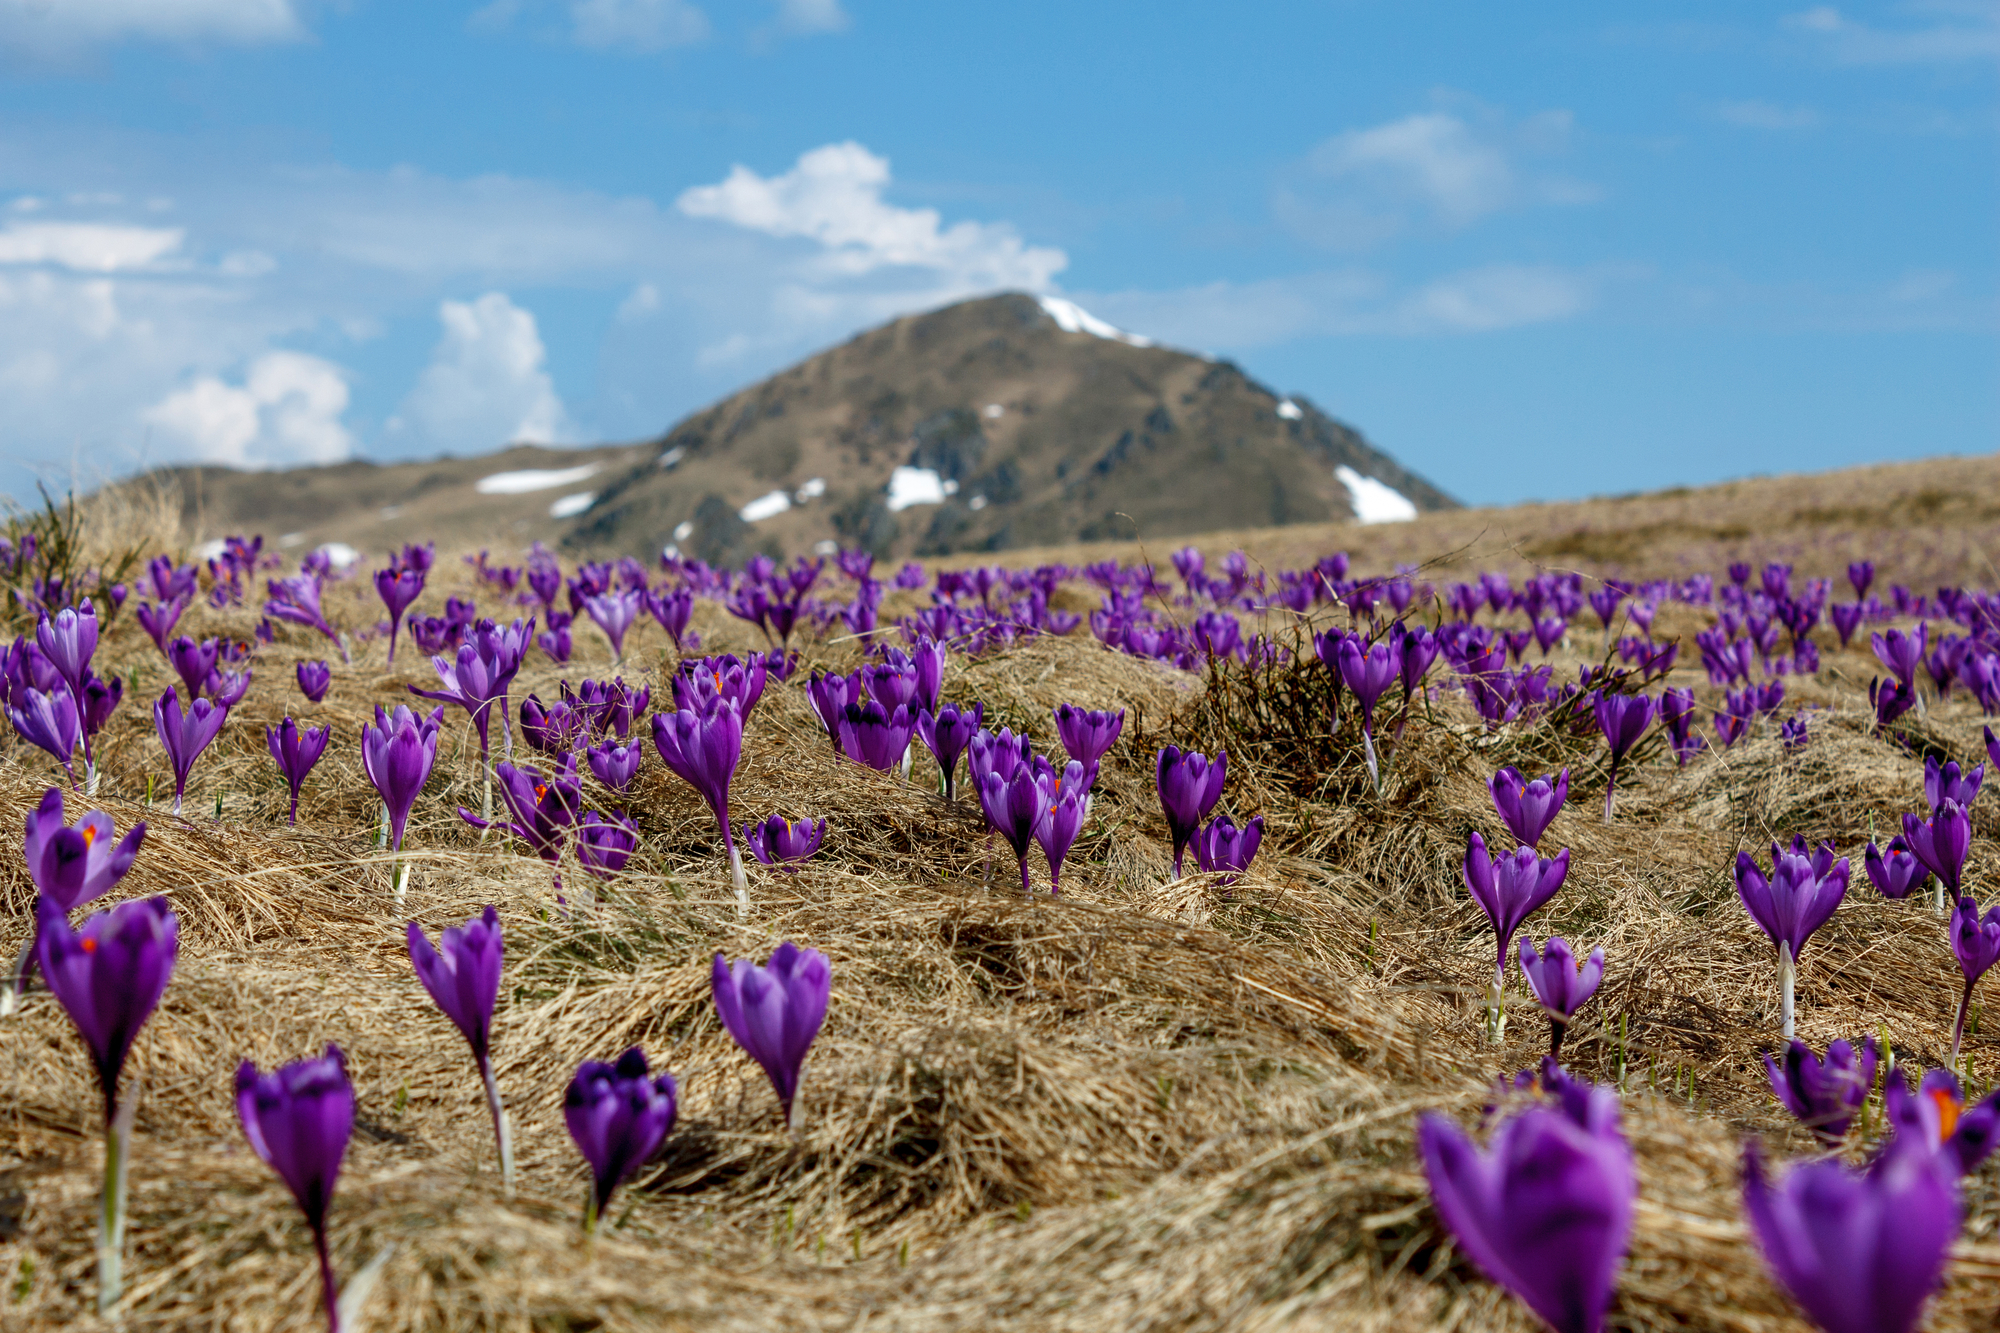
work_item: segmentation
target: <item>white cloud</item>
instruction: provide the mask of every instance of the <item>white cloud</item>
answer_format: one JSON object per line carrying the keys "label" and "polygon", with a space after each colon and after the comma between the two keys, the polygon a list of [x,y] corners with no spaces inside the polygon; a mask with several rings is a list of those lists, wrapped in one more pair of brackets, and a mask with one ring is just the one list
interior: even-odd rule
{"label": "white cloud", "polygon": [[1988,0],[1936,0],[1919,8],[1942,17],[1939,23],[1894,29],[1878,27],[1852,20],[1833,6],[1819,6],[1787,17],[1783,24],[1817,42],[1833,60],[1843,64],[1870,65],[1949,63],[2000,58],[2000,5]]}
{"label": "white cloud", "polygon": [[1716,115],[1725,122],[1745,128],[1782,131],[1817,127],[1821,119],[1817,111],[1808,106],[1784,106],[1753,99],[1720,103],[1715,110]]}
{"label": "white cloud", "polygon": [[87,223],[16,223],[0,231],[0,264],[50,264],[79,271],[109,273],[117,270],[147,267],[180,247],[184,234],[182,230]]}
{"label": "white cloud", "polygon": [[400,412],[401,425],[429,445],[450,451],[483,452],[517,442],[552,443],[569,435],[568,419],[545,366],[545,350],[533,315],[496,290],[469,302],[445,300],[438,311],[444,334]]}
{"label": "white cloud", "polygon": [[354,440],[340,420],[349,403],[349,388],[339,368],[324,359],[296,352],[268,352],[252,363],[241,386],[233,386],[214,376],[205,376],[166,397],[143,414],[144,423],[181,442],[197,461],[251,469],[340,461],[353,453]]}
{"label": "white cloud", "polygon": [[1566,147],[1572,127],[1568,112],[1551,111],[1510,126],[1489,113],[1469,119],[1448,111],[1434,111],[1336,135],[1317,146],[1277,189],[1273,206],[1281,222],[1305,239],[1344,249],[1364,249],[1381,243],[1422,224],[1456,231],[1500,210],[1535,204],[1588,202],[1596,197],[1594,189],[1573,180],[1523,170],[1519,160],[1523,155],[1557,153]]}
{"label": "white cloud", "polygon": [[779,32],[788,35],[806,35],[844,31],[852,22],[838,0],[780,0],[775,25]]}
{"label": "white cloud", "polygon": [[598,48],[650,52],[697,43],[709,36],[710,24],[705,12],[687,0],[571,0],[570,11],[574,39],[581,45]]}
{"label": "white cloud", "polygon": [[0,47],[39,56],[60,56],[103,44],[132,39],[164,41],[257,44],[298,40],[306,35],[290,0],[0,0]]}
{"label": "white cloud", "polygon": [[812,239],[825,248],[821,263],[831,273],[857,277],[888,266],[927,269],[945,276],[944,288],[956,292],[1009,288],[1044,289],[1068,261],[1061,249],[1026,246],[1010,224],[962,221],[945,228],[936,209],[904,208],[887,203],[881,195],[891,179],[890,162],[852,140],[809,150],[784,174],[764,178],[743,165],[735,165],[722,183],[685,190],[676,201],[681,212],[691,217],[716,220],[775,237]]}

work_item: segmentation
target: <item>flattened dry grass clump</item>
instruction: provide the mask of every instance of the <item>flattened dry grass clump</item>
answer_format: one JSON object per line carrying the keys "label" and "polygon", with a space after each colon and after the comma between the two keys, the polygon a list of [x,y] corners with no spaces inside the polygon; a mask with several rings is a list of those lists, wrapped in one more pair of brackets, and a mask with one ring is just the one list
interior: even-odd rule
{"label": "flattened dry grass clump", "polygon": [[[1644,1195],[1614,1321],[1634,1329],[1798,1328],[1746,1241],[1735,1202],[1740,1141],[1755,1132],[1795,1156],[1812,1150],[1763,1089],[1760,1057],[1775,1029],[1770,950],[1736,903],[1726,868],[1737,851],[1800,834],[1850,853],[1919,797],[1920,761],[1870,728],[1861,659],[1829,651],[1806,750],[1788,754],[1770,730],[1682,769],[1654,749],[1621,774],[1617,822],[1602,823],[1603,747],[1561,725],[1485,729],[1453,691],[1382,709],[1383,788],[1367,781],[1355,732],[1307,661],[1189,674],[1114,654],[1079,635],[950,665],[945,691],[1053,750],[1056,702],[1131,710],[1057,900],[1020,898],[1013,861],[966,800],[947,806],[921,750],[909,783],[836,757],[795,680],[766,688],[732,792],[737,817],[826,815],[828,847],[797,875],[752,870],[751,913],[738,916],[708,810],[652,756],[628,798],[585,785],[591,804],[630,810],[643,836],[628,873],[604,884],[560,865],[570,916],[558,911],[549,867],[456,817],[481,799],[474,736],[456,709],[407,840],[416,872],[399,912],[357,753],[360,724],[432,674],[408,647],[392,672],[369,641],[318,707],[292,692],[292,665],[327,648],[288,629],[258,656],[256,686],[197,768],[184,820],[164,813],[164,765],[145,710],[165,670],[134,625],[118,624],[100,652],[131,693],[105,738],[103,808],[150,833],[121,895],[166,893],[183,920],[181,966],[127,1071],[138,1104],[126,1329],[314,1329],[320,1322],[308,1237],[281,1185],[249,1153],[234,1119],[232,1072],[343,1046],[361,1109],[332,1223],[342,1273],[395,1244],[369,1327],[376,1330],[769,1328],[1188,1329],[1530,1327],[1528,1315],[1477,1275],[1437,1227],[1410,1145],[1421,1109],[1476,1118],[1496,1076],[1532,1065],[1547,1045],[1544,1020],[1518,1003],[1500,1048],[1480,1040],[1492,936],[1458,881],[1466,835],[1503,836],[1484,786],[1498,764],[1571,767],[1575,793],[1546,844],[1573,849],[1569,885],[1529,926],[1608,950],[1608,977],[1564,1045],[1578,1072],[1623,1084]],[[45,991],[0,1031],[0,1327],[89,1329],[99,1140],[93,1083],[78,1041]],[[1941,922],[1920,903],[1884,903],[1862,884],[1805,954],[1800,1033],[1814,1043],[1886,1029],[1905,1059],[1937,1061],[1947,1048],[1955,989]],[[682,1082],[680,1124],[588,1244],[577,1233],[585,1175],[561,1125],[560,1094],[575,1065],[637,1044]],[[711,956],[761,955],[788,937],[830,956],[835,995],[788,1134],[763,1076],[719,1029],[708,994]],[[460,920],[496,903],[508,942],[495,1060],[516,1128],[520,1191],[504,1201],[471,1060],[408,969],[402,931]],[[1267,818],[1265,852],[1239,885],[1169,877],[1166,829],[1152,790],[1152,750],[1166,742],[1232,753],[1226,810]],[[1968,1184],[1968,1235],[1931,1327],[1988,1328],[2000,1301],[2000,1209],[1988,1172]],[[261,732],[287,712],[336,729],[292,830]],[[12,742],[0,757],[0,840],[14,846],[51,770]],[[1981,720],[1953,701],[1908,728],[1915,745],[1971,761]],[[610,671],[601,640],[585,625],[566,669],[534,656],[513,697]],[[0,857],[0,953],[20,947],[31,891],[17,858]],[[672,660],[643,628],[622,673],[668,698]],[[248,638],[254,610],[194,608],[190,628]],[[695,625],[712,647],[749,647],[741,626],[705,603]],[[376,615],[358,581],[333,589],[332,614],[353,625]],[[853,644],[816,645],[805,666],[851,667]],[[1991,865],[1997,828],[1982,811],[1973,865]],[[464,592],[447,557],[427,599]],[[1996,1058],[1985,1030],[1970,1045],[1983,1078]]]}

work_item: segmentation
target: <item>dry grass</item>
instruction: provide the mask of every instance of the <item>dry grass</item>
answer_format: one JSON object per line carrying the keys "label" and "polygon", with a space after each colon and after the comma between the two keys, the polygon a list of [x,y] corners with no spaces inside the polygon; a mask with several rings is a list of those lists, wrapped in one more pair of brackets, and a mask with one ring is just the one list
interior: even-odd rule
{"label": "dry grass", "polygon": [[[829,818],[828,850],[793,877],[753,872],[751,916],[739,919],[698,800],[653,760],[628,804],[645,834],[630,871],[579,918],[552,913],[546,868],[492,840],[481,846],[451,811],[477,801],[473,740],[457,713],[409,842],[420,850],[406,914],[395,911],[360,768],[359,725],[429,671],[413,651],[387,672],[380,643],[337,676],[326,706],[295,693],[291,663],[323,648],[295,633],[261,654],[252,695],[195,772],[187,820],[141,804],[166,771],[145,707],[167,670],[134,625],[121,622],[101,651],[131,693],[105,744],[104,799],[120,825],[149,818],[147,847],[121,892],[169,894],[183,920],[183,955],[162,1009],[139,1041],[127,1084],[140,1096],[126,1329],[309,1329],[319,1325],[307,1236],[276,1180],[248,1153],[235,1122],[229,1077],[337,1042],[347,1051],[362,1109],[335,1210],[335,1253],[351,1273],[386,1241],[397,1245],[370,1329],[989,1328],[1529,1328],[1519,1307],[1486,1285],[1438,1234],[1409,1146],[1414,1113],[1431,1106],[1472,1114],[1493,1078],[1531,1064],[1546,1026],[1524,1008],[1502,1049],[1481,1042],[1478,996],[1491,965],[1491,937],[1457,882],[1466,832],[1498,829],[1482,784],[1495,765],[1569,763],[1577,792],[1552,831],[1575,867],[1560,898],[1530,924],[1608,952],[1605,989],[1579,1017],[1573,1066],[1615,1080],[1622,1051],[1644,1205],[1613,1321],[1637,1329],[1801,1328],[1746,1243],[1735,1208],[1741,1139],[1759,1133],[1795,1155],[1810,1150],[1762,1088],[1758,1052],[1774,1039],[1769,950],[1735,903],[1725,866],[1738,849],[1797,832],[1852,852],[1918,798],[1920,766],[1867,728],[1866,662],[1828,651],[1828,671],[1792,694],[1822,703],[1808,750],[1788,757],[1774,734],[1685,769],[1657,755],[1622,779],[1618,823],[1594,814],[1602,792],[1602,749],[1542,728],[1487,735],[1453,697],[1414,718],[1379,797],[1345,737],[1327,738],[1309,700],[1258,716],[1238,679],[1205,681],[1103,651],[1082,637],[953,665],[946,684],[1053,746],[1048,710],[1061,700],[1133,708],[1059,900],[1022,901],[973,812],[932,795],[921,758],[909,785],[836,759],[796,686],[773,685],[756,709],[733,799],[741,819],[776,811]],[[0,1328],[88,1328],[98,1147],[93,1093],[79,1044],[53,1000],[37,991],[0,1040]],[[1942,1058],[1955,996],[1941,922],[1922,906],[1881,901],[1863,883],[1807,953],[1799,995],[1802,1034],[1814,1043],[1886,1029],[1908,1059]],[[575,1063],[637,1043],[682,1079],[682,1118],[666,1149],[585,1245],[576,1231],[584,1173],[560,1123],[558,1100]],[[784,1133],[772,1095],[712,1018],[707,961],[714,951],[762,954],[784,937],[825,950],[836,995],[802,1093],[802,1126]],[[509,941],[497,1036],[500,1078],[516,1120],[522,1187],[500,1199],[489,1134],[465,1048],[428,1002],[402,955],[405,915],[433,929],[498,903]],[[1228,743],[1228,807],[1267,816],[1266,852],[1232,895],[1199,877],[1168,884],[1165,827],[1149,789],[1152,747]],[[1969,1183],[1969,1223],[1935,1329],[1991,1328],[2000,1305],[2000,1209],[1991,1171]],[[287,826],[261,729],[290,706],[337,739]],[[17,744],[0,756],[0,835],[11,846],[50,769]],[[1970,761],[1981,721],[1962,702],[1935,711],[1915,728],[1922,743]],[[5,857],[1,951],[18,947],[29,887]],[[657,631],[641,629],[626,675],[662,685]],[[203,633],[249,634],[250,611],[190,610]],[[603,675],[603,643],[586,630],[568,676]],[[2000,821],[1982,811],[1973,865],[1992,865]],[[697,623],[712,645],[744,641],[717,607]],[[551,696],[558,673],[537,657],[516,688]],[[350,583],[333,606],[352,624],[373,616]],[[441,602],[460,566],[443,558],[425,608]],[[1971,1046],[1983,1079],[1997,1057],[1985,1032]]]}

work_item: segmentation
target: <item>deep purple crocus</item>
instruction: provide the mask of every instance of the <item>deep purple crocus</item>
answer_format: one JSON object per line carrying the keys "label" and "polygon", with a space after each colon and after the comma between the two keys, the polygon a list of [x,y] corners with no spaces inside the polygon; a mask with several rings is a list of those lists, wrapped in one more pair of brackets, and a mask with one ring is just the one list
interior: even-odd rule
{"label": "deep purple crocus", "polygon": [[1483,1154],[1453,1121],[1437,1113],[1425,1113],[1418,1125],[1418,1149],[1440,1221],[1485,1274],[1519,1298],[1558,1333],[1599,1333],[1613,1292],[1616,1270],[1629,1241],[1638,1179],[1619,1123],[1619,1101],[1615,1088],[1569,1083],[1553,1105],[1533,1104],[1500,1124]]}
{"label": "deep purple crocus", "polygon": [[657,713],[650,719],[654,744],[667,766],[697,791],[715,815],[728,852],[732,880],[741,908],[748,911],[747,883],[728,815],[729,786],[742,752],[743,719],[732,700],[718,696],[700,713],[684,708],[671,714]]}
{"label": "deep purple crocus", "polygon": [[624,639],[636,620],[644,603],[640,590],[627,589],[591,596],[584,601],[584,608],[605,635],[611,646],[614,662],[622,661]]}
{"label": "deep purple crocus", "polygon": [[502,1170],[503,1192],[511,1198],[514,1172],[510,1130],[492,1068],[490,1056],[492,1020],[497,1001],[503,957],[503,938],[496,907],[488,905],[480,916],[441,932],[440,947],[433,947],[417,921],[409,921],[406,932],[407,950],[415,973],[434,1002],[467,1040],[480,1074],[494,1128]]}
{"label": "deep purple crocus", "polygon": [[[752,653],[746,662],[740,661],[732,654],[696,659],[682,659],[672,682],[677,709],[701,711],[719,697],[733,702],[740,716],[747,722],[762,694],[767,679],[768,661],[764,655]],[[848,702],[860,702],[859,694],[850,693]]]}
{"label": "deep purple crocus", "polygon": [[286,717],[278,728],[267,728],[267,746],[289,787],[290,799],[288,823],[295,826],[299,794],[303,783],[325,750],[331,734],[331,726],[300,728],[293,718]]}
{"label": "deep purple crocus", "polygon": [[907,756],[917,722],[908,705],[899,705],[889,711],[877,700],[871,699],[861,704],[848,703],[841,718],[839,735],[843,751],[850,759],[882,772],[893,771]]}
{"label": "deep purple crocus", "polygon": [[1850,867],[1846,857],[1833,862],[1829,851],[1819,858],[1804,856],[1802,842],[1789,853],[1773,844],[1773,872],[1768,880],[1747,852],[1739,852],[1732,871],[1741,901],[1754,922],[1767,934],[1777,948],[1781,1006],[1781,1033],[1788,1042],[1793,1037],[1794,990],[1797,964],[1805,943],[1833,914],[1849,887]]}
{"label": "deep purple crocus", "polygon": [[387,663],[392,666],[399,631],[405,614],[423,592],[426,580],[425,571],[414,567],[394,565],[376,572],[373,577],[374,585],[390,616],[390,622]]}
{"label": "deep purple crocus", "polygon": [[1527,780],[1516,768],[1509,766],[1497,771],[1489,782],[1489,790],[1494,806],[1509,830],[1522,845],[1537,848],[1549,825],[1565,803],[1569,789],[1569,774],[1566,768],[1552,778],[1545,776]]}
{"label": "deep purple crocus", "polygon": [[1763,1057],[1770,1085],[1778,1100],[1830,1149],[1843,1142],[1851,1123],[1873,1089],[1879,1054],[1874,1037],[1866,1038],[1859,1054],[1847,1039],[1832,1041],[1823,1060],[1802,1042],[1791,1041],[1776,1059],[1768,1052]]}
{"label": "deep purple crocus", "polygon": [[1761,1153],[1754,1139],[1744,1149],[1744,1212],[1773,1275],[1825,1333],[1911,1333],[1919,1323],[1925,1301],[1938,1284],[1959,1226],[1959,1203],[1952,1179],[1924,1154],[1891,1153],[1860,1172],[1833,1158],[1795,1165],[1775,1189],[1766,1182]]}
{"label": "deep purple crocus", "polygon": [[25,865],[37,890],[64,916],[106,894],[129,871],[144,840],[146,824],[137,823],[122,840],[115,841],[115,824],[105,811],[92,811],[79,818],[73,826],[64,823],[64,799],[60,788],[49,788],[38,806],[26,816],[23,850]]}
{"label": "deep purple crocus", "polygon": [[1221,873],[1217,886],[1225,890],[1234,885],[1252,862],[1260,846],[1264,830],[1264,818],[1259,814],[1240,827],[1226,814],[1216,817],[1198,830],[1191,842],[1198,865],[1204,873]]}
{"label": "deep purple crocus", "polygon": [[1954,1029],[1951,1065],[1956,1067],[1972,994],[1977,982],[2000,958],[2000,904],[1993,905],[1982,919],[1976,901],[1968,896],[1959,897],[1949,925],[1951,948],[1965,980]]}
{"label": "deep purple crocus", "polygon": [[1570,849],[1564,848],[1553,858],[1539,858],[1532,847],[1518,847],[1512,854],[1491,857],[1479,833],[1471,832],[1461,874],[1469,892],[1494,928],[1497,943],[1496,966],[1488,1018],[1490,1040],[1498,1041],[1504,1026],[1504,1012],[1501,1007],[1506,963],[1512,938],[1524,920],[1554,895],[1566,878],[1570,862]]}
{"label": "deep purple crocus", "polygon": [[311,1230],[321,1270],[322,1294],[331,1333],[341,1333],[337,1284],[327,1244],[327,1217],[354,1122],[355,1100],[339,1046],[329,1045],[324,1056],[293,1063],[263,1075],[247,1060],[239,1068],[235,1080],[239,1118],[252,1149],[287,1185]]}
{"label": "deep purple crocus", "polygon": [[1006,841],[1016,854],[1024,895],[1032,891],[1027,864],[1027,850],[1048,811],[1050,788],[1036,772],[1032,763],[1020,763],[1005,774],[999,771],[988,771],[981,775],[975,766],[975,784],[982,811],[989,826]]}
{"label": "deep purple crocus", "polygon": [[622,812],[614,811],[604,815],[593,809],[586,811],[576,825],[576,842],[579,862],[587,872],[600,879],[609,879],[621,872],[638,846],[638,831],[632,820]]}
{"label": "deep purple crocus", "polygon": [[945,799],[952,803],[956,796],[956,772],[960,758],[980,729],[984,714],[984,702],[977,702],[967,711],[948,704],[934,712],[919,712],[916,721],[916,733],[934,756],[941,772]]}
{"label": "deep purple crocus", "polygon": [[21,739],[47,752],[60,763],[75,786],[74,758],[82,736],[80,713],[72,696],[58,685],[56,689],[46,692],[31,688],[14,690],[7,711],[10,722]]}
{"label": "deep purple crocus", "polygon": [[1966,809],[1947,796],[1938,805],[1929,820],[1907,812],[1902,818],[1904,840],[1917,860],[1939,881],[1938,909],[1942,912],[1946,893],[1954,899],[1958,896],[1962,874],[1971,839],[1970,819]]}
{"label": "deep purple crocus", "polygon": [[1186,847],[1201,823],[1219,800],[1226,780],[1227,752],[1221,750],[1212,761],[1204,754],[1170,745],[1160,749],[1156,759],[1156,790],[1171,831],[1175,878],[1181,877]]}
{"label": "deep purple crocus", "polygon": [[1946,761],[1941,767],[1934,756],[1927,755],[1925,761],[1924,798],[1935,812],[1946,798],[1952,800],[1969,811],[1981,787],[1985,773],[1985,765],[1976,765],[1967,773],[1962,773],[1956,760]]}
{"label": "deep purple crocus", "polygon": [[807,683],[807,692],[809,704],[827,732],[836,753],[842,753],[840,726],[848,702],[859,702],[864,691],[857,676],[853,677],[815,671]]}
{"label": "deep purple crocus", "polygon": [[1094,785],[1102,757],[1117,740],[1122,731],[1126,715],[1125,710],[1109,711],[1088,711],[1064,702],[1055,708],[1054,715],[1058,737],[1068,755],[1085,767],[1090,783]]}
{"label": "deep purple crocus", "polygon": [[[408,686],[411,694],[462,707],[473,722],[480,738],[481,770],[488,770],[491,756],[490,725],[497,718],[506,736],[508,727],[507,700],[512,681],[519,672],[534,631],[534,620],[516,620],[504,630],[489,620],[482,620],[470,633],[453,658],[436,657],[431,660],[443,688],[432,692]],[[482,800],[482,816],[490,818],[490,782],[486,783]]]}
{"label": "deep purple crocus", "polygon": [[1894,629],[1872,635],[1872,645],[1878,659],[1902,687],[1913,691],[1915,687],[1915,674],[1925,657],[1927,630],[1921,623],[1914,631],[1907,633]]}
{"label": "deep purple crocus", "polygon": [[762,967],[745,958],[730,964],[717,952],[712,965],[713,996],[720,1020],[737,1044],[763,1068],[782,1106],[788,1127],[794,1126],[794,1109],[804,1061],[823,1023],[830,1000],[830,964],[825,956],[814,949],[801,950],[789,940],[782,943]]}
{"label": "deep purple crocus", "polygon": [[[574,755],[568,755],[563,767],[547,774],[532,767],[517,767],[502,761],[495,771],[510,820],[490,822],[462,807],[457,811],[462,819],[478,828],[501,827],[528,845],[529,849],[552,866],[559,862],[566,840],[581,811],[581,785]],[[560,893],[560,878],[555,883]]]}
{"label": "deep purple crocus", "polygon": [[195,761],[219,733],[227,719],[229,708],[204,698],[193,698],[184,714],[175,690],[170,686],[156,701],[153,709],[157,734],[166,752],[175,777],[175,801],[173,812],[176,816],[181,814],[186,782]]}
{"label": "deep purple crocus", "polygon": [[170,642],[167,649],[169,663],[189,691],[191,696],[201,693],[205,681],[216,667],[220,644],[213,638],[198,642],[187,636],[180,636]]}
{"label": "deep purple crocus", "polygon": [[1598,989],[1604,973],[1604,951],[1600,946],[1580,963],[1561,936],[1550,937],[1538,955],[1531,936],[1523,936],[1519,944],[1519,961],[1532,993],[1548,1014],[1551,1024],[1551,1057],[1557,1056],[1568,1024],[1576,1012]]}
{"label": "deep purple crocus", "polygon": [[219,669],[211,672],[203,684],[203,692],[216,703],[228,707],[234,707],[247,696],[252,680],[253,673],[247,670],[239,672],[224,672]]}
{"label": "deep purple crocus", "polygon": [[1596,722],[1610,749],[1611,761],[1605,797],[1604,818],[1608,824],[1612,819],[1618,769],[1624,758],[1650,725],[1655,711],[1655,701],[1648,696],[1607,694],[1600,697],[1594,707]]}
{"label": "deep purple crocus", "polygon": [[1885,851],[1870,841],[1864,856],[1864,866],[1870,880],[1884,897],[1900,900],[1919,887],[1929,878],[1929,872],[1910,850],[1905,838],[1899,835],[1890,840]]}
{"label": "deep purple crocus", "polygon": [[520,704],[519,717],[523,738],[531,748],[545,755],[560,756],[573,750],[586,734],[588,722],[582,711],[566,700],[558,700],[555,704],[546,706],[531,692]]}
{"label": "deep purple crocus", "polygon": [[744,841],[758,861],[768,866],[795,874],[798,865],[813,856],[822,844],[826,829],[826,818],[792,821],[775,814],[760,822],[746,822],[742,828]]}
{"label": "deep purple crocus", "polygon": [[300,661],[296,667],[296,676],[299,689],[309,702],[317,703],[323,701],[330,687],[332,677],[329,665],[324,660]]}
{"label": "deep purple crocus", "polygon": [[1973,1174],[2000,1143],[2000,1092],[1993,1092],[1969,1109],[1957,1077],[1947,1068],[1924,1071],[1914,1092],[1909,1088],[1903,1066],[1897,1068],[1884,1081],[1884,1109],[1893,1133],[1882,1149],[1883,1155],[1906,1153],[1932,1159],[1954,1177]]}
{"label": "deep purple crocus", "polygon": [[141,603],[136,612],[137,621],[162,653],[166,654],[169,637],[186,607],[186,603],[181,600],[168,600],[156,606],[151,603]]}
{"label": "deep purple crocus", "polygon": [[608,741],[587,750],[586,757],[588,766],[597,780],[616,791],[623,792],[627,790],[641,767],[644,753],[642,745],[635,741],[631,743]]}
{"label": "deep purple crocus", "polygon": [[420,715],[400,704],[385,718],[378,708],[378,723],[363,725],[361,750],[364,772],[380,796],[388,815],[391,851],[399,855],[394,879],[399,902],[402,898],[408,873],[399,856],[409,816],[435,762],[438,742],[437,728],[424,726]]}
{"label": "deep purple crocus", "polygon": [[1059,773],[1045,766],[1045,761],[1038,761],[1037,778],[1045,792],[1044,810],[1033,832],[1050,868],[1052,897],[1059,896],[1061,868],[1083,825],[1090,793],[1090,775],[1083,764],[1072,758]]}
{"label": "deep purple crocus", "polygon": [[1355,696],[1360,706],[1365,761],[1372,780],[1380,787],[1379,766],[1372,738],[1373,711],[1381,695],[1399,679],[1401,664],[1394,646],[1385,641],[1367,645],[1359,636],[1351,636],[1341,641],[1336,655],[1340,679]]}
{"label": "deep purple crocus", "polygon": [[564,1094],[564,1117],[569,1133],[592,1172],[593,1180],[583,1220],[585,1234],[593,1233],[615,1190],[657,1151],[673,1127],[677,1110],[677,1084],[670,1074],[651,1075],[643,1051],[635,1046],[623,1053],[615,1063],[586,1062],[580,1066]]}

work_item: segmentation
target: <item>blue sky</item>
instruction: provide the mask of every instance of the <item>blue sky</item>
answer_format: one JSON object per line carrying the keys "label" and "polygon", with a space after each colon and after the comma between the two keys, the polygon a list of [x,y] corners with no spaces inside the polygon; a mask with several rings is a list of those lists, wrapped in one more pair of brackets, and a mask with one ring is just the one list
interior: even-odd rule
{"label": "blue sky", "polygon": [[1238,361],[1274,389],[1303,393],[1463,499],[1494,504],[2000,447],[2000,3],[1525,5],[1450,3],[948,5],[845,0],[0,0],[0,411],[9,425],[0,488],[15,495],[172,459],[257,465],[486,451],[514,437],[573,442],[651,437],[694,408],[881,319],[1004,287],[1058,293],[1131,330]]}

